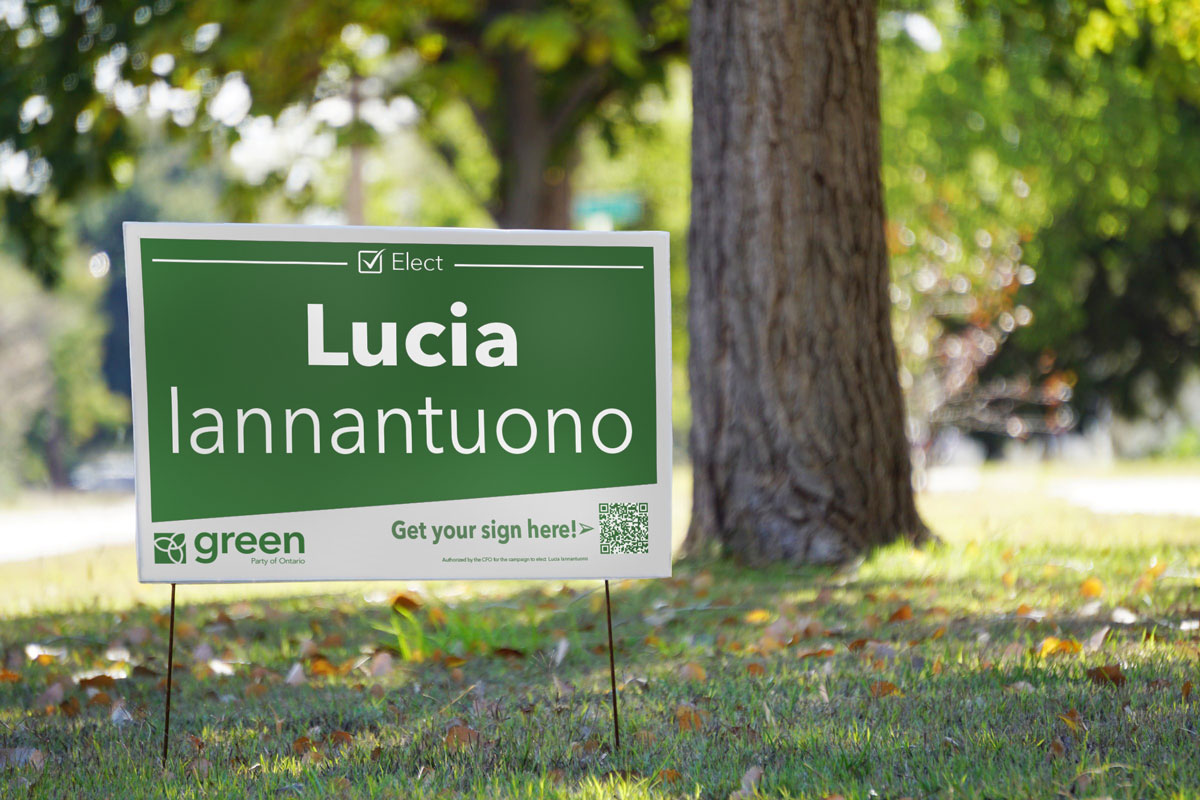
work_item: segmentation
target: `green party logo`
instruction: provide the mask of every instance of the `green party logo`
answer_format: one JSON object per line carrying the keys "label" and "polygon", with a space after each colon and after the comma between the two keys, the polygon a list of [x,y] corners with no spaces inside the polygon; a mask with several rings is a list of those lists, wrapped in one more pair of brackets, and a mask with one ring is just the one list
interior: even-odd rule
{"label": "green party logo", "polygon": [[187,560],[186,554],[185,533],[178,533],[164,532],[154,534],[154,564],[185,564]]}

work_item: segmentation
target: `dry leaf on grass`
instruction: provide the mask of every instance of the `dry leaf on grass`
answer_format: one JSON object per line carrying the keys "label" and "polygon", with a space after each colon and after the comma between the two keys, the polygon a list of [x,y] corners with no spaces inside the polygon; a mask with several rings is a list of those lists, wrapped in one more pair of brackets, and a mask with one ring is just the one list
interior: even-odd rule
{"label": "dry leaf on grass", "polygon": [[0,769],[19,768],[27,765],[35,767],[39,771],[44,767],[45,755],[40,749],[23,747],[21,748],[0,748]]}
{"label": "dry leaf on grass", "polygon": [[757,785],[765,771],[760,766],[752,766],[743,775],[740,788],[730,794],[729,800],[748,800],[758,795]]}
{"label": "dry leaf on grass", "polygon": [[675,716],[679,731],[700,731],[710,715],[707,711],[697,708],[694,704],[684,703],[676,707]]}
{"label": "dry leaf on grass", "polygon": [[912,620],[914,615],[910,604],[904,604],[891,614],[888,620],[889,623],[893,623]]}
{"label": "dry leaf on grass", "polygon": [[1080,592],[1082,596],[1088,599],[1096,599],[1103,596],[1105,589],[1104,585],[1098,578],[1091,576],[1084,580],[1080,586]]}
{"label": "dry leaf on grass", "polygon": [[102,674],[91,677],[82,679],[78,681],[78,687],[85,689],[94,688],[98,689],[109,688],[114,686],[116,682],[112,676],[105,674]]}
{"label": "dry leaf on grass", "polygon": [[763,624],[767,622],[771,619],[771,614],[767,609],[753,609],[745,615],[744,619],[747,624]]}
{"label": "dry leaf on grass", "polygon": [[302,665],[299,663],[294,663],[288,672],[284,680],[285,684],[294,687],[304,685],[307,681]]}
{"label": "dry leaf on grass", "polygon": [[835,650],[831,647],[825,647],[814,650],[811,650],[800,653],[798,658],[802,660],[812,658],[829,658],[835,656]]}
{"label": "dry leaf on grass", "polygon": [[1090,680],[1097,685],[1112,686],[1118,687],[1126,684],[1126,678],[1118,665],[1114,664],[1110,664],[1087,670],[1087,675]]}
{"label": "dry leaf on grass", "polygon": [[704,682],[707,676],[704,667],[695,662],[689,662],[680,667],[679,674],[682,679],[692,681]]}
{"label": "dry leaf on grass", "polygon": [[879,698],[891,696],[896,696],[903,697],[904,694],[899,687],[892,683],[887,681],[878,681],[871,684],[870,689],[870,693],[873,698]]}
{"label": "dry leaf on grass", "polygon": [[315,748],[314,742],[307,736],[302,736],[293,741],[292,750],[296,755],[301,755]]}
{"label": "dry leaf on grass", "polygon": [[5,668],[0,668],[0,683],[15,683],[21,681],[21,676],[17,673]]}
{"label": "dry leaf on grass", "polygon": [[55,706],[63,702],[65,696],[62,682],[55,682],[39,695],[34,701],[34,705],[40,709]]}
{"label": "dry leaf on grass", "polygon": [[1053,636],[1049,636],[1044,639],[1038,647],[1038,653],[1043,658],[1055,655],[1064,654],[1076,654],[1081,652],[1082,647],[1078,641],[1071,639],[1060,639]]}
{"label": "dry leaf on grass", "polygon": [[673,769],[661,769],[655,775],[655,780],[664,783],[673,784],[679,781],[682,777],[681,773]]}
{"label": "dry leaf on grass", "polygon": [[1182,687],[1182,698],[1185,703],[1188,701],[1193,690],[1193,683],[1190,681],[1186,681]]}
{"label": "dry leaf on grass", "polygon": [[765,675],[766,671],[764,665],[758,662],[752,662],[746,665],[746,671],[749,675],[757,677]]}
{"label": "dry leaf on grass", "polygon": [[422,605],[421,601],[416,595],[405,592],[398,592],[392,599],[390,604],[393,609],[397,611],[403,610],[408,611],[414,611],[419,609]]}
{"label": "dry leaf on grass", "polygon": [[1063,721],[1072,731],[1078,731],[1085,727],[1082,717],[1076,709],[1072,708],[1065,713],[1057,715],[1059,719]]}
{"label": "dry leaf on grass", "polygon": [[454,749],[460,749],[478,744],[480,740],[480,733],[466,725],[460,723],[449,726],[444,738],[444,744],[447,748]]}
{"label": "dry leaf on grass", "polygon": [[394,667],[394,661],[392,655],[386,651],[381,651],[374,654],[368,663],[368,670],[372,677],[382,677],[391,673]]}
{"label": "dry leaf on grass", "polygon": [[1083,649],[1085,653],[1095,653],[1102,647],[1111,630],[1109,626],[1104,626],[1092,634],[1083,644]]}
{"label": "dry leaf on grass", "polygon": [[339,675],[339,670],[333,663],[323,656],[316,656],[310,660],[310,668],[313,675],[320,677],[333,677]]}
{"label": "dry leaf on grass", "polygon": [[110,721],[119,728],[131,724],[134,720],[129,711],[122,705],[116,705],[113,709],[110,715]]}
{"label": "dry leaf on grass", "polygon": [[340,746],[350,746],[353,742],[353,736],[344,730],[335,730],[328,736],[327,741],[330,745],[335,747]]}
{"label": "dry leaf on grass", "polygon": [[508,659],[519,659],[525,657],[525,652],[516,648],[508,647],[498,647],[493,649],[493,655]]}

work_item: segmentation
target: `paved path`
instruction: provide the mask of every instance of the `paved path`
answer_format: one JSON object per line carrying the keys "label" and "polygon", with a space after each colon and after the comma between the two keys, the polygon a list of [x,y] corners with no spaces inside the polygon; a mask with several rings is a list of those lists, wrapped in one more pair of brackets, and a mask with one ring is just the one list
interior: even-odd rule
{"label": "paved path", "polygon": [[[35,498],[17,508],[0,507],[0,562],[10,562],[62,554],[100,546],[133,545],[135,516],[133,496],[88,497],[75,495],[58,498],[51,496]],[[1041,491],[1097,513],[1114,514],[1169,514],[1200,517],[1200,475],[1054,479]],[[959,468],[951,470],[935,470],[930,483],[930,491],[972,491],[987,488],[988,476],[972,469]]]}
{"label": "paved path", "polygon": [[52,497],[38,497],[17,508],[0,507],[0,562],[10,562],[61,554],[107,545],[132,545],[134,541],[135,508],[132,496],[97,498],[71,496],[58,502]]}
{"label": "paved path", "polygon": [[1114,514],[1148,514],[1200,516],[1200,475],[1194,476],[1146,476],[1057,480],[1050,483],[1049,494],[1097,513]]}

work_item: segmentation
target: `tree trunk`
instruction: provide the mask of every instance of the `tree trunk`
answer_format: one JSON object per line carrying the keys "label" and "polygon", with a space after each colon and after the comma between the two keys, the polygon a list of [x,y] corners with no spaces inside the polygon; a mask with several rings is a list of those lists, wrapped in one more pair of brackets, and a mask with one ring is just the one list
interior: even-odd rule
{"label": "tree trunk", "polygon": [[[365,185],[364,174],[366,153],[364,145],[360,138],[361,132],[352,128],[353,138],[349,150],[350,161],[345,190],[345,210],[347,223],[351,225],[365,225]],[[356,76],[351,79],[349,99],[352,111],[351,125],[356,127],[363,124],[360,118],[361,92],[361,79]]]}
{"label": "tree trunk", "polygon": [[[574,158],[560,156],[556,151],[564,149],[541,105],[537,71],[524,54],[509,54],[501,65],[504,93],[495,112],[499,117],[498,124],[491,126],[495,132],[493,145],[501,162],[497,200],[493,215],[501,228],[565,229],[570,227],[570,191],[569,174]],[[572,154],[573,148],[564,148]]]}
{"label": "tree trunk", "polygon": [[834,563],[900,537],[921,541],[928,534],[915,508],[890,315],[880,162],[876,0],[693,0],[692,31],[694,102],[689,318],[693,419],[694,507],[687,548],[693,554],[714,543],[749,562]]}

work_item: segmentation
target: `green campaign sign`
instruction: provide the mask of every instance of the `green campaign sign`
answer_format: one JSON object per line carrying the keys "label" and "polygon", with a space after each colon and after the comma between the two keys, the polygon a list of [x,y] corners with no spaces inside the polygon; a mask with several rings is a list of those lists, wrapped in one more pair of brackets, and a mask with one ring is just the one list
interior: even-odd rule
{"label": "green campaign sign", "polygon": [[670,492],[671,468],[669,294],[666,234],[130,223],[125,227],[136,449],[139,575],[143,581],[179,582],[354,579],[651,577],[670,574]]}

